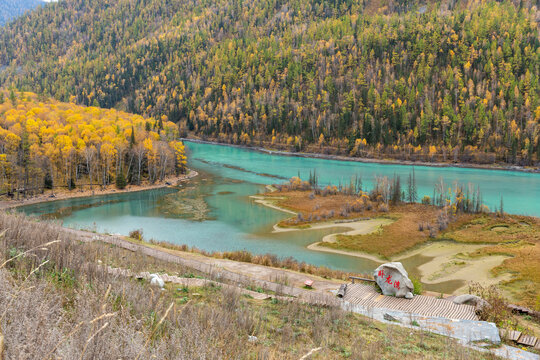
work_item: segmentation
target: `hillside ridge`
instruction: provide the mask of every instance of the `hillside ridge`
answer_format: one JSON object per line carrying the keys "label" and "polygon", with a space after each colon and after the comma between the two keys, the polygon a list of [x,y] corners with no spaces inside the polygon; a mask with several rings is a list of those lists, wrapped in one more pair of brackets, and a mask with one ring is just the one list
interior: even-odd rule
{"label": "hillside ridge", "polygon": [[77,103],[118,109],[169,120],[179,124],[181,135],[192,134],[225,143],[250,144],[261,142],[296,151],[326,152],[350,156],[412,160],[484,163],[503,162],[528,166],[540,162],[540,110],[538,85],[540,57],[536,7],[532,1],[466,1],[419,2],[385,1],[271,1],[150,1],[70,0],[42,8],[0,30],[0,85],[34,90],[67,102],[73,95]]}

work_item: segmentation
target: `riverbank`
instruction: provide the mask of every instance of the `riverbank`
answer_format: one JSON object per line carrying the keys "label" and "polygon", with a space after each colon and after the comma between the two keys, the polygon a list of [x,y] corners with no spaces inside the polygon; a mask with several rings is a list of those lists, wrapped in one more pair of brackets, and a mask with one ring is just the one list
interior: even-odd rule
{"label": "riverbank", "polygon": [[306,152],[293,152],[281,150],[273,150],[262,147],[233,144],[222,143],[215,141],[205,140],[194,138],[181,138],[182,141],[233,147],[265,153],[271,155],[276,155],[319,159],[344,161],[364,163],[385,164],[393,165],[416,166],[434,167],[441,168],[449,168],[453,167],[460,168],[492,170],[512,171],[530,173],[540,173],[540,167],[531,167],[531,168],[514,165],[502,164],[476,164],[447,162],[448,163],[389,159],[365,158],[325,154]]}
{"label": "riverbank", "polygon": [[144,183],[140,185],[135,185],[129,184],[123,189],[117,189],[113,184],[105,187],[96,186],[92,189],[78,189],[68,190],[64,188],[57,190],[47,190],[42,194],[30,198],[18,200],[0,200],[0,210],[15,208],[21,206],[29,205],[52,201],[99,196],[103,196],[113,194],[137,192],[163,188],[177,185],[182,182],[186,181],[198,175],[197,171],[189,169],[187,174],[166,177],[163,181],[157,181],[152,184]]}
{"label": "riverbank", "polygon": [[[356,219],[346,219],[336,218],[323,221],[298,221],[298,213],[303,213],[302,218],[314,218],[322,213],[333,211],[338,214],[336,206],[347,203],[347,195],[312,196],[310,191],[269,192],[266,196],[257,196],[257,203],[274,208],[295,216],[283,221],[287,226],[274,225],[274,231],[282,232],[341,227],[345,229],[326,236],[322,240],[308,245],[310,250],[356,257],[380,263],[391,261],[400,261],[410,268],[415,268],[415,272],[421,282],[427,285],[439,285],[451,282],[460,284],[449,293],[457,294],[466,292],[470,281],[478,282],[484,285],[499,285],[503,287],[507,296],[514,301],[525,301],[529,303],[536,298],[535,291],[523,291],[522,278],[528,274],[534,278],[539,265],[529,260],[531,253],[536,255],[538,244],[527,242],[526,239],[534,240],[538,236],[537,227],[538,219],[508,215],[502,218],[485,214],[461,215],[448,229],[440,234],[429,236],[427,230],[421,231],[418,224],[436,223],[438,207],[416,204],[408,204],[390,208],[389,213],[364,212],[364,218]],[[307,209],[317,209],[315,214],[308,214]],[[516,265],[521,262],[528,265],[525,267]],[[535,279],[532,284],[537,284]]]}

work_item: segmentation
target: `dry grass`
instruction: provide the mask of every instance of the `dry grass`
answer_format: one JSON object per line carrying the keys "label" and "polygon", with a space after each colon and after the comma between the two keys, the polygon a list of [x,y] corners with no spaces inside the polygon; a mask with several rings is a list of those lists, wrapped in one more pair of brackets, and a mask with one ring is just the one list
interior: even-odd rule
{"label": "dry grass", "polygon": [[325,243],[320,245],[336,248],[366,252],[378,255],[385,258],[395,255],[430,240],[430,233],[427,228],[423,231],[419,231],[418,224],[423,222],[435,224],[436,220],[436,214],[430,206],[418,204],[407,204],[392,207],[388,215],[397,221],[383,227],[382,231],[364,235],[337,235],[335,243]]}
{"label": "dry grass", "polygon": [[351,196],[340,194],[324,196],[309,196],[313,193],[310,189],[309,191],[289,191],[266,193],[265,196],[278,198],[285,197],[285,199],[280,199],[278,202],[279,206],[306,215],[304,216],[313,215],[313,217],[319,216],[323,216],[330,211],[334,211],[336,217],[340,217],[339,213],[344,204],[352,201]]}
{"label": "dry grass", "polygon": [[[190,247],[184,244],[178,245],[166,242],[150,240],[148,244],[159,247],[176,251],[196,253],[208,257],[220,259],[225,259],[277,268],[281,268],[312,275],[319,276],[326,279],[348,280],[350,275],[358,275],[358,273],[351,273],[332,269],[322,266],[318,266],[298,261],[291,257],[281,258],[273,254],[256,254],[243,250],[223,252],[219,252],[215,251],[211,252],[195,247]],[[133,237],[130,237],[132,241],[144,243]]]}
{"label": "dry grass", "polygon": [[459,242],[478,243],[507,243],[523,241],[536,242],[540,241],[540,218],[512,215],[498,216],[494,214],[479,214],[475,215],[463,215],[450,225],[445,237]]}
{"label": "dry grass", "polygon": [[[502,329],[519,331],[525,334],[537,337],[540,336],[539,328],[540,324],[537,320],[529,316],[522,316],[513,312],[508,306],[509,304],[499,287],[493,285],[488,287],[482,285],[474,282],[469,284],[469,293],[476,295],[487,301],[488,305],[480,309],[478,313],[480,320],[492,322]],[[507,342],[512,346],[516,345],[503,337],[502,340]]]}
{"label": "dry grass", "polygon": [[486,321],[493,322],[500,327],[506,327],[505,322],[511,321],[513,316],[511,311],[508,307],[508,303],[496,286],[485,287],[478,283],[474,283],[469,284],[469,293],[478,296],[486,301],[489,305],[482,308],[478,313],[481,320]]}
{"label": "dry grass", "polygon": [[380,211],[380,204],[367,200],[366,201],[367,206],[357,207],[361,200],[357,197],[338,193],[336,194],[323,196],[314,194],[312,190],[306,191],[294,191],[285,191],[268,193],[264,194],[269,198],[275,197],[278,206],[291,210],[299,214],[299,216],[283,220],[278,224],[283,227],[300,226],[316,221],[330,220],[343,220],[356,218],[384,216],[387,211]]}
{"label": "dry grass", "polygon": [[[101,243],[81,243],[74,241],[59,227],[32,221],[24,217],[0,213],[0,230],[8,229],[0,242],[0,264],[11,258],[0,270],[0,310],[0,331],[5,337],[5,359],[120,359],[247,359],[297,359],[317,347],[323,347],[314,357],[328,359],[354,358],[359,359],[401,358],[466,359],[483,358],[487,356],[459,346],[450,338],[375,323],[363,317],[333,308],[302,305],[296,302],[256,301],[229,288],[211,285],[200,288],[177,287],[167,283],[164,292],[152,287],[147,282],[115,277],[105,272],[98,261],[139,270],[161,269],[171,273],[181,273],[190,270]],[[39,246],[52,240],[60,240],[45,247]],[[248,341],[249,335],[258,337],[255,341]]]}
{"label": "dry grass", "polygon": [[500,217],[492,215],[485,215],[474,217],[464,217],[450,227],[445,236],[456,241],[469,242],[489,243],[494,244],[478,250],[470,256],[503,255],[513,256],[507,259],[492,271],[496,274],[508,272],[513,273],[513,279],[502,284],[502,288],[511,296],[513,300],[540,311],[540,219],[536,218],[520,216],[508,216]]}

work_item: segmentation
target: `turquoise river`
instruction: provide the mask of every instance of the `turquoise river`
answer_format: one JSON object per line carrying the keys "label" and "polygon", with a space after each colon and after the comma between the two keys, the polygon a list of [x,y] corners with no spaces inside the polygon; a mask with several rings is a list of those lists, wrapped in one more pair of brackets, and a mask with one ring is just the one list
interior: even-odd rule
{"label": "turquoise river", "polygon": [[[389,176],[400,175],[404,182],[411,170],[412,166],[319,159],[269,154],[235,147],[187,142],[190,168],[197,170],[200,175],[178,187],[102,196],[55,201],[25,206],[19,209],[27,214],[50,218],[60,219],[65,226],[126,235],[134,229],[143,229],[145,238],[192,246],[209,251],[247,250],[259,254],[270,253],[282,257],[292,257],[299,261],[349,271],[368,272],[378,264],[370,260],[345,255],[324,253],[307,249],[307,245],[320,240],[323,236],[343,229],[310,230],[275,234],[271,232],[273,224],[291,215],[255,203],[249,196],[266,191],[263,185],[279,183],[299,174],[304,178],[308,177],[310,171],[317,170],[321,184],[347,184],[353,176],[361,176],[364,188],[370,189],[375,176]],[[419,196],[432,195],[435,182],[442,178],[449,187],[456,182],[479,186],[483,196],[484,203],[491,208],[498,206],[502,195],[504,199],[505,212],[540,216],[540,174],[511,171],[448,167],[415,166],[415,171]],[[420,254],[403,260],[404,265],[413,270],[430,259]],[[435,291],[451,290],[461,285],[457,282],[448,282],[427,287]]]}

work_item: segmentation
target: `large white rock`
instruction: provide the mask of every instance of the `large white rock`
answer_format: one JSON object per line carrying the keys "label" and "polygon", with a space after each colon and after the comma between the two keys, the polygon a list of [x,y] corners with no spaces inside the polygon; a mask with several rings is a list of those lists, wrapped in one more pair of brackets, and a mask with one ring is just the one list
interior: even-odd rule
{"label": "large white rock", "polygon": [[409,299],[413,297],[414,286],[402,264],[399,262],[391,262],[380,265],[373,273],[375,279],[382,291],[384,295],[399,297],[404,297]]}
{"label": "large white rock", "polygon": [[480,312],[484,310],[484,308],[489,307],[490,305],[487,301],[475,295],[469,294],[465,294],[455,297],[452,301],[456,304],[465,304],[475,306],[475,311]]}

